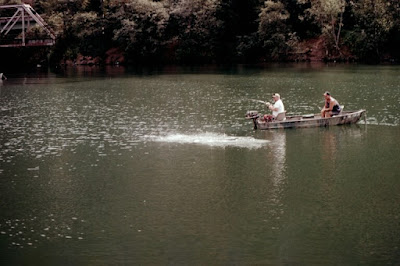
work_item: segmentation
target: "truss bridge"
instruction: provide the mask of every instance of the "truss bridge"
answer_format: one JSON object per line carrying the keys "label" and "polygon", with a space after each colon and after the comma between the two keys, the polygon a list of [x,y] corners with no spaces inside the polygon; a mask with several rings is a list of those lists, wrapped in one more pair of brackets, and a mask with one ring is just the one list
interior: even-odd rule
{"label": "truss bridge", "polygon": [[[19,5],[6,5],[0,6],[0,47],[18,47],[41,46],[50,46],[55,44],[56,36],[54,32],[36,11],[28,4],[23,4]],[[38,28],[38,30],[33,30],[34,28]]]}

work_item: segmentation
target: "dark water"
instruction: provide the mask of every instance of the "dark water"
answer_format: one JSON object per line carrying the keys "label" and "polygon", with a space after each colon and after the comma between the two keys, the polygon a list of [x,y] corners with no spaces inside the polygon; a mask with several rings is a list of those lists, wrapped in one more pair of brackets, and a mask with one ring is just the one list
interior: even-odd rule
{"label": "dark water", "polygon": [[[59,73],[13,74],[0,85],[0,261],[2,265],[191,265],[250,265],[398,265],[400,261],[400,78],[400,66],[322,66],[296,65],[258,68],[241,67],[229,68],[168,68],[138,72],[119,68],[111,68],[104,72],[93,68],[74,69]],[[251,122],[244,119],[245,112],[251,109],[266,112],[264,106],[250,99],[269,100],[272,93],[279,92],[289,113],[315,113],[323,104],[322,92],[329,90],[347,110],[367,108],[367,119],[356,125],[325,128],[253,131]]]}

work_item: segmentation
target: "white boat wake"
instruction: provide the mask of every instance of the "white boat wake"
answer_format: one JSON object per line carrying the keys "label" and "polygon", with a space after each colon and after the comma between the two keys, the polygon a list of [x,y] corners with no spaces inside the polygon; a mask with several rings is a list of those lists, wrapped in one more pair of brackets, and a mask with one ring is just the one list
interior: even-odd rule
{"label": "white boat wake", "polygon": [[255,149],[260,148],[264,146],[270,142],[267,140],[256,139],[252,137],[246,137],[230,136],[225,134],[209,133],[202,133],[200,134],[170,134],[163,136],[150,136],[149,139],[156,142],[174,143],[185,144],[191,144],[204,145],[214,147],[235,147]]}

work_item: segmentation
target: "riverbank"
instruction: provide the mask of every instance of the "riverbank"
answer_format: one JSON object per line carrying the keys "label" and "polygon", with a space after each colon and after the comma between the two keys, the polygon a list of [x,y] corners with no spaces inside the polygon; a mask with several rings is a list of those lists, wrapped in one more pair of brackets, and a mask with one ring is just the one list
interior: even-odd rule
{"label": "riverbank", "polygon": [[[103,56],[95,56],[79,54],[75,57],[70,59],[63,59],[59,61],[51,60],[54,56],[54,52],[51,47],[35,47],[33,48],[4,48],[0,49],[0,72],[6,73],[10,71],[22,71],[40,67],[60,67],[83,66],[95,66],[118,65],[132,66],[167,65],[199,65],[199,62],[185,62],[184,64],[171,60],[174,62],[162,62],[164,63],[150,61],[137,63],[129,61],[123,50],[117,47],[110,48]],[[336,54],[330,53],[324,40],[316,38],[299,43],[293,51],[284,56],[285,60],[277,61],[271,61],[263,59],[256,60],[251,64],[276,63],[307,62],[317,63],[322,62],[348,63],[387,64],[398,64],[400,61],[390,54],[384,54],[379,62],[366,62],[361,60],[351,52],[349,48],[345,46],[341,47],[341,53]],[[205,65],[212,64],[220,64],[224,65],[248,63],[232,59],[232,61],[226,62],[218,62],[200,63]]]}
{"label": "riverbank", "polygon": [[355,62],[359,61],[357,57],[352,53],[348,47],[342,46],[340,52],[330,52],[326,43],[324,39],[320,38],[316,38],[308,40],[299,43],[299,44],[294,50],[294,51],[288,54],[288,61],[299,62]]}

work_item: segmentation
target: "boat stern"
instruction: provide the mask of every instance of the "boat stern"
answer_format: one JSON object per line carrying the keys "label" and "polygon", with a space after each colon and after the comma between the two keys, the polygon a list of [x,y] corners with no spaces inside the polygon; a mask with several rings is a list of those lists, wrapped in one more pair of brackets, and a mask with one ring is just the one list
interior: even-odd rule
{"label": "boat stern", "polygon": [[257,120],[260,116],[258,112],[259,111],[247,111],[246,115],[245,116],[246,119],[251,119],[253,120],[254,128],[255,129],[257,129]]}
{"label": "boat stern", "polygon": [[245,116],[246,119],[257,119],[259,116],[258,111],[247,111],[246,115]]}

